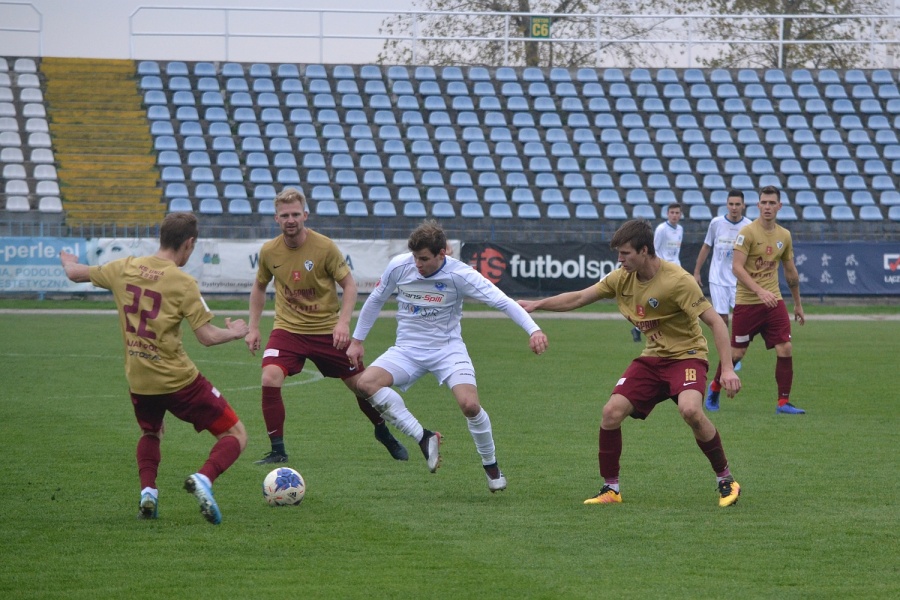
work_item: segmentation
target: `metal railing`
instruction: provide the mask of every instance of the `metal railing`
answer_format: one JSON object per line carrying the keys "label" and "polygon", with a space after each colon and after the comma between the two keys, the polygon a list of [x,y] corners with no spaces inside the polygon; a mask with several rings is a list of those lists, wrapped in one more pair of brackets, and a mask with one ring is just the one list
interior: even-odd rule
{"label": "metal railing", "polygon": [[[501,64],[514,65],[520,61],[513,49],[518,44],[585,44],[594,46],[594,63],[579,66],[627,66],[610,64],[613,48],[625,45],[640,45],[657,49],[667,64],[642,66],[695,67],[699,58],[722,47],[746,45],[777,47],[779,65],[783,63],[786,48],[804,46],[860,46],[868,49],[868,64],[856,67],[893,68],[894,54],[900,52],[900,15],[730,15],[696,14],[681,15],[520,13],[516,12],[410,11],[280,8],[144,6],[136,9],[129,18],[130,58],[164,58],[159,53],[175,51],[180,42],[190,41],[197,52],[198,45],[215,40],[215,45],[206,45],[203,60],[223,60],[275,62],[376,62],[377,54],[368,59],[347,60],[347,42],[366,43],[378,42],[372,47],[383,49],[386,43],[405,44],[412,64],[428,64],[429,55],[425,48],[428,43],[461,44],[502,44]],[[775,37],[754,39],[719,39],[704,37],[699,24],[709,20],[776,22],[778,26]],[[592,34],[575,37],[553,37],[551,30],[546,38],[516,36],[513,20],[536,17],[547,18],[554,24],[574,19],[593,22]],[[867,31],[866,35],[857,39],[784,39],[786,22],[810,20],[836,22]],[[497,35],[449,36],[425,35],[423,25],[431,18],[497,20],[490,28]],[[633,37],[603,38],[603,26],[617,21],[626,21],[657,24],[643,27],[644,36]],[[391,18],[406,19],[405,33],[385,33],[384,24]],[[360,30],[349,31],[353,22],[359,22]],[[268,49],[276,51],[280,59],[267,54]],[[299,60],[290,59],[293,54],[303,57]],[[272,48],[259,46],[267,41]],[[148,40],[152,42],[146,47],[141,43]]]}

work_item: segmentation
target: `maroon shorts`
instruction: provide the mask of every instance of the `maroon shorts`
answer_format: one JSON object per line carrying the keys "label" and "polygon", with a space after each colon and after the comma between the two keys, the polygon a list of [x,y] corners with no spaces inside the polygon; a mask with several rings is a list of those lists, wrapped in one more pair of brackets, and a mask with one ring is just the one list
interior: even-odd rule
{"label": "maroon shorts", "polygon": [[332,334],[318,335],[297,334],[274,328],[269,338],[263,357],[262,366],[273,365],[279,366],[287,377],[302,372],[306,359],[311,360],[323,376],[333,378],[346,379],[363,371],[365,366],[353,370],[345,350],[339,350],[333,347],[333,338]]}
{"label": "maroon shorts", "polygon": [[733,312],[731,346],[741,348],[746,348],[757,334],[761,335],[765,342],[766,348],[770,349],[777,345],[791,340],[791,322],[784,300],[779,300],[777,305],[773,308],[768,307],[764,304],[736,305]]}
{"label": "maroon shorts", "polygon": [[192,424],[197,432],[208,430],[214,435],[219,435],[234,426],[239,420],[232,408],[221,394],[201,373],[190,385],[175,392],[157,395],[147,395],[130,393],[136,418],[143,431],[159,432],[162,428],[164,416],[167,411],[181,420]]}
{"label": "maroon shorts", "polygon": [[708,362],[701,359],[674,359],[654,357],[639,357],[631,363],[615,387],[613,393],[622,395],[633,405],[634,410],[631,416],[638,419],[645,419],[656,405],[668,399],[677,402],[678,395],[686,390],[697,390],[701,395],[705,392]]}

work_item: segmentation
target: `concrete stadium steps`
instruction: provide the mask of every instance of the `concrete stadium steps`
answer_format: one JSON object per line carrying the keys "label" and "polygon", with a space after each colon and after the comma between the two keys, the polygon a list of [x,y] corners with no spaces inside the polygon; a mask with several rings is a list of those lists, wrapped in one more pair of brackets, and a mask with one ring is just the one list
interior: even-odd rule
{"label": "concrete stadium steps", "polygon": [[133,61],[121,60],[46,58],[41,62],[41,70],[46,82],[45,96],[67,225],[128,223],[143,224],[159,223],[165,213],[165,205],[158,185],[159,175],[141,96],[137,88]]}

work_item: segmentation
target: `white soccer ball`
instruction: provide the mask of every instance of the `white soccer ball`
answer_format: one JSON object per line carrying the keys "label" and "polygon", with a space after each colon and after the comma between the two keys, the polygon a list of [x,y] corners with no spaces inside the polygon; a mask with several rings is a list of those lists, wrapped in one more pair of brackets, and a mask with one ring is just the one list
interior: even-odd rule
{"label": "white soccer ball", "polygon": [[263,495],[269,505],[274,506],[282,506],[299,505],[305,496],[306,486],[304,479],[298,471],[285,467],[272,470],[265,478],[262,487]]}

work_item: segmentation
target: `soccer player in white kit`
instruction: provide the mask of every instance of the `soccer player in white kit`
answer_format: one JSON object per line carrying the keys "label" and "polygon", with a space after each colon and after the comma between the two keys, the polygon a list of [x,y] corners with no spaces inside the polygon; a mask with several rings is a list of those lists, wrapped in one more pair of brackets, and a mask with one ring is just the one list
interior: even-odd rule
{"label": "soccer player in white kit", "polygon": [[730,321],[729,315],[735,304],[735,295],[737,280],[732,270],[732,263],[734,242],[741,228],[752,223],[750,219],[744,216],[744,194],[739,190],[730,190],[726,201],[727,215],[712,218],[703,245],[699,252],[694,270],[694,279],[702,286],[701,268],[712,250],[709,274],[710,299],[716,311],[728,325]]}
{"label": "soccer player in white kit", "polygon": [[347,354],[352,366],[359,364],[364,354],[363,343],[382,307],[393,293],[397,293],[397,335],[395,344],[368,366],[358,381],[358,389],[368,395],[369,402],[398,430],[418,441],[431,472],[435,472],[440,465],[441,434],[425,429],[406,407],[403,399],[391,386],[404,391],[426,373],[432,373],[440,383],[449,386],[465,417],[487,477],[489,489],[492,493],[506,488],[507,482],[497,463],[490,418],[479,402],[474,368],[461,334],[462,303],[466,297],[480,301],[505,313],[530,335],[529,345],[534,354],[542,354],[548,347],[547,338],[526,311],[470,266],[446,255],[447,240],[443,229],[434,221],[426,221],[413,231],[408,240],[410,252],[393,258],[362,308]]}
{"label": "soccer player in white kit", "polygon": [[677,203],[672,203],[667,206],[667,220],[656,227],[654,235],[654,246],[656,255],[665,260],[681,266],[680,259],[680,251],[682,244],[684,228],[679,223],[682,216],[681,204]]}

